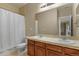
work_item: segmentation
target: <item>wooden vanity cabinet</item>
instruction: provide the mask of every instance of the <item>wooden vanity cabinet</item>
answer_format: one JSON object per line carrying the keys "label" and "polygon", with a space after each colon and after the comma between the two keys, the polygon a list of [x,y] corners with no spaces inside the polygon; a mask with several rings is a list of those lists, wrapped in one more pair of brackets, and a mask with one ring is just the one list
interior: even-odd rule
{"label": "wooden vanity cabinet", "polygon": [[63,54],[59,52],[51,50],[48,50],[47,48],[46,52],[46,56],[63,56]]}
{"label": "wooden vanity cabinet", "polygon": [[63,55],[63,51],[62,47],[56,45],[46,44],[46,55],[49,56],[63,56],[64,54]]}
{"label": "wooden vanity cabinet", "polygon": [[45,43],[41,42],[28,39],[28,51],[27,51],[29,56],[79,56],[79,50],[71,48],[64,47],[56,45]]}
{"label": "wooden vanity cabinet", "polygon": [[64,55],[75,56],[79,56],[79,50],[69,48],[65,48],[65,46],[63,49]]}
{"label": "wooden vanity cabinet", "polygon": [[35,46],[35,56],[45,56],[45,49],[38,46]]}
{"label": "wooden vanity cabinet", "polygon": [[36,41],[35,42],[35,56],[45,56],[45,49],[46,51],[45,47],[46,49],[45,44],[45,43],[40,42]]}
{"label": "wooden vanity cabinet", "polygon": [[31,56],[45,56],[45,43],[40,42],[31,40],[28,39],[28,55]]}
{"label": "wooden vanity cabinet", "polygon": [[28,40],[28,44],[27,47],[28,45],[27,50],[28,48],[27,53],[28,55],[33,56],[35,55],[34,50],[35,52],[35,48],[34,41],[30,40]]}

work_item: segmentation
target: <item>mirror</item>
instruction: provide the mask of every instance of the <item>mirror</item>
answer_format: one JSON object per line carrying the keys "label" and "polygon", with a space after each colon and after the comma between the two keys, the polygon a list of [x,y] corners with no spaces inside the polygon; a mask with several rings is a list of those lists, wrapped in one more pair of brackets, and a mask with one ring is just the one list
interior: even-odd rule
{"label": "mirror", "polygon": [[79,35],[79,6],[78,4],[76,11],[76,23],[77,21],[76,26],[76,35]]}
{"label": "mirror", "polygon": [[58,8],[58,22],[59,32],[59,36],[67,36],[65,37],[69,36],[73,36],[73,21],[72,10],[72,6],[74,5],[71,4],[69,4]]}
{"label": "mirror", "polygon": [[[57,35],[57,36],[72,36],[73,35],[73,30],[72,29],[73,28],[73,21],[72,21],[72,4],[70,4],[60,7],[59,8],[51,9],[51,10],[49,10],[36,14],[36,20],[37,20],[36,22],[38,22],[36,23],[37,25],[35,26],[38,28],[36,31],[37,34],[48,34],[48,35]],[[38,23],[38,24],[37,23]]]}
{"label": "mirror", "polygon": [[59,35],[62,36],[60,35],[67,36],[71,36],[71,16],[62,16],[64,17],[59,17]]}
{"label": "mirror", "polygon": [[42,34],[51,35],[58,35],[58,27],[57,14],[57,9],[52,9],[38,14],[36,14],[36,16],[38,18],[36,18],[38,22],[38,34]]}

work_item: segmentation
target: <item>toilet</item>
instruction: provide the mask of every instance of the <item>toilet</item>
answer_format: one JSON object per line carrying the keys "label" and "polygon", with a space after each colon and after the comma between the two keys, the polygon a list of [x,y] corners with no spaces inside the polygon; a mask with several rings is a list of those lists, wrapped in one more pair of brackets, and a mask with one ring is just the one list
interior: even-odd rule
{"label": "toilet", "polygon": [[27,49],[26,45],[27,46],[25,41],[22,41],[21,43],[16,46],[16,48],[18,51],[18,55],[21,55],[25,53],[25,51],[27,51],[26,47]]}

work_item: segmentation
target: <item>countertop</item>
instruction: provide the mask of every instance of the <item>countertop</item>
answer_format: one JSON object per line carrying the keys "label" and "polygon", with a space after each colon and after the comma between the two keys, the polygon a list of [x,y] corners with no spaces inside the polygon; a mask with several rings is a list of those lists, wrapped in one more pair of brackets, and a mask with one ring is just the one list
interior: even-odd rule
{"label": "countertop", "polygon": [[[59,46],[71,48],[79,50],[79,40],[67,39],[70,41],[62,41],[61,38],[53,36],[54,37],[45,37],[33,36],[28,36],[25,38],[32,40],[38,41],[50,44],[57,45]],[[69,43],[67,42],[72,41]]]}

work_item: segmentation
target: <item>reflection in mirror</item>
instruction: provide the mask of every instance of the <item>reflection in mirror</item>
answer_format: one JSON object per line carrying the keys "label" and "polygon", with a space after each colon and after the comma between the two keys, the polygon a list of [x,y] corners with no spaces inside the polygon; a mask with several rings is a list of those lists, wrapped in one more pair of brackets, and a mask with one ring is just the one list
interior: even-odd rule
{"label": "reflection in mirror", "polygon": [[77,15],[77,16],[76,20],[77,18],[76,30],[76,35],[79,35],[79,15]]}
{"label": "reflection in mirror", "polygon": [[[45,35],[46,34],[46,35],[59,36],[61,37],[61,36],[70,36],[73,35],[73,29],[72,29],[73,28],[73,20],[71,18],[72,18],[72,4],[65,5],[58,8],[53,9],[49,10],[36,14],[36,20],[38,20],[36,22],[37,25],[36,25],[36,28],[38,28],[38,29],[36,29],[36,35],[43,34]],[[61,36],[60,36],[61,35]]]}
{"label": "reflection in mirror", "polygon": [[76,23],[77,21],[76,26],[76,34],[78,37],[79,33],[79,6],[78,4],[76,11]]}
{"label": "reflection in mirror", "polygon": [[66,16],[62,17],[59,17],[59,35],[70,36],[71,36],[71,16]]}
{"label": "reflection in mirror", "polygon": [[57,9],[52,9],[38,14],[36,16],[38,17],[36,18],[38,22],[38,34],[51,35],[58,35],[58,28],[57,15]]}

